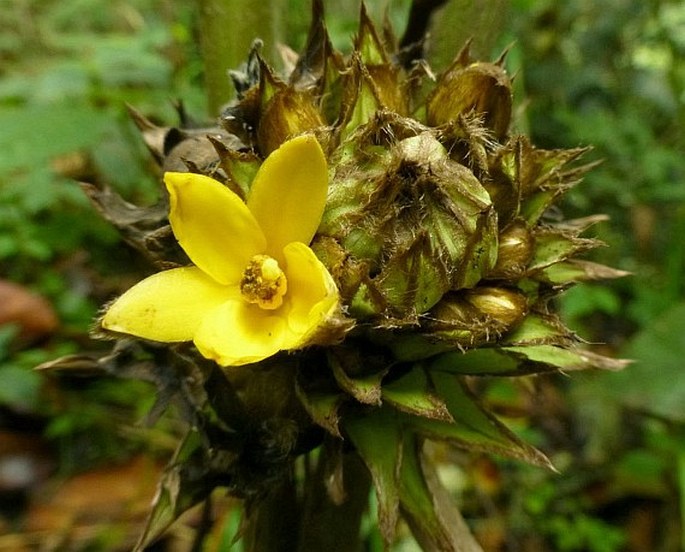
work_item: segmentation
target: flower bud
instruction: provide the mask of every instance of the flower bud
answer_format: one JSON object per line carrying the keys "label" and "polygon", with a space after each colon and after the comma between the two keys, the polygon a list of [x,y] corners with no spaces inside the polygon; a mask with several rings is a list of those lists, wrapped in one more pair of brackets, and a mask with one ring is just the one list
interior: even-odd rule
{"label": "flower bud", "polygon": [[477,319],[485,318],[490,322],[494,322],[494,329],[499,332],[508,331],[513,326],[522,320],[527,311],[527,301],[525,295],[517,290],[505,288],[485,286],[463,291],[463,300],[475,309]]}
{"label": "flower bud", "polygon": [[374,92],[379,104],[384,108],[403,115],[407,114],[408,108],[405,84],[401,78],[402,74],[400,66],[391,63],[391,55],[386,46],[380,38],[368,15],[366,8],[362,2],[360,18],[360,28],[354,44],[354,49],[357,54],[356,59],[360,67],[351,66],[353,71],[361,69],[362,76],[371,81]]}
{"label": "flower bud", "polygon": [[503,279],[507,279],[520,277],[525,271],[533,255],[533,250],[534,240],[526,223],[519,220],[509,225],[499,234],[498,253],[497,261],[488,278]]}
{"label": "flower bud", "polygon": [[426,327],[433,336],[452,341],[455,337],[460,345],[471,346],[485,339],[493,338],[509,329],[525,316],[527,308],[525,296],[520,291],[494,287],[478,287],[473,289],[451,294],[443,299],[430,313],[430,321]]}
{"label": "flower bud", "polygon": [[257,144],[262,155],[266,157],[288,139],[323,126],[324,122],[312,96],[307,91],[295,89],[276,79],[266,64],[261,67],[262,80],[260,84],[261,102],[259,121],[257,128]]}
{"label": "flower bud", "polygon": [[528,310],[527,297],[519,290],[490,286],[479,287],[449,293],[424,316],[419,331],[397,332],[379,336],[378,342],[388,346],[398,360],[411,361],[429,357],[448,350],[473,348],[497,340],[499,336],[514,328],[524,320]]}
{"label": "flower bud", "polygon": [[438,126],[447,123],[471,112],[482,116],[484,126],[492,131],[499,141],[506,135],[510,124],[512,108],[512,97],[511,82],[505,70],[497,64],[480,62],[462,65],[463,61],[460,57],[442,76],[427,102],[427,120],[429,125]]}
{"label": "flower bud", "polygon": [[[469,169],[450,159],[446,150],[429,132],[397,141],[389,150],[376,147],[356,148],[354,154],[341,158],[332,181],[327,208],[319,232],[338,241],[347,254],[346,271],[355,273],[354,277],[339,277],[342,295],[351,297],[350,304],[355,316],[369,317],[380,316],[402,323],[415,323],[418,315],[427,311],[437,303],[448,290],[474,286],[495,264],[497,250],[496,219],[487,193]],[[352,281],[354,286],[345,288]]]}

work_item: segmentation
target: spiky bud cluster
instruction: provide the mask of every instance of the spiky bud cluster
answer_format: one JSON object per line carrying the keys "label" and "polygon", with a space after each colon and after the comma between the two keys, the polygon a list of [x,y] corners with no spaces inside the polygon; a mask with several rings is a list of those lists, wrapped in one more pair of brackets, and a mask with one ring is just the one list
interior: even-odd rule
{"label": "spiky bud cluster", "polygon": [[[295,455],[323,442],[312,438],[311,428],[326,430],[333,439],[346,439],[367,464],[379,492],[381,527],[385,540],[391,540],[399,506],[420,533],[432,519],[426,512],[415,515],[415,496],[402,495],[421,469],[417,442],[426,437],[442,439],[470,449],[505,454],[548,466],[548,460],[501,425],[470,391],[463,376],[525,374],[595,367],[618,368],[622,363],[580,350],[577,339],[550,308],[550,299],[576,282],[621,276],[622,272],[574,258],[601,243],[580,235],[603,216],[561,222],[547,213],[592,165],[575,163],[586,149],[542,150],[512,131],[512,84],[504,66],[504,56],[492,63],[473,60],[468,43],[446,70],[436,78],[423,60],[408,60],[387,28],[381,37],[363,9],[352,53],[346,57],[333,49],[324,23],[322,1],[314,1],[314,16],[305,50],[285,77],[278,77],[254,47],[243,71],[232,72],[239,96],[221,113],[219,128],[201,134],[182,129],[160,130],[134,111],[135,119],[162,166],[210,175],[245,199],[261,161],[286,141],[303,133],[314,134],[328,155],[329,194],[323,218],[311,247],[336,281],[347,320],[340,320],[346,339],[319,340],[321,346],[218,375],[214,369],[210,378],[224,378],[238,391],[234,399],[257,420],[248,423],[243,415],[221,422],[252,437],[200,445],[207,479],[231,472],[231,489],[236,493],[254,497],[272,480],[263,473],[283,473],[273,466],[290,462]],[[164,222],[165,204],[150,210],[135,208],[113,197],[109,191],[88,190],[105,216],[120,227],[130,241],[154,260],[183,262]],[[265,444],[256,455],[265,472],[254,473],[255,452],[245,448],[256,432],[265,443],[279,443],[277,455]],[[221,419],[223,404],[209,391],[206,400]],[[283,428],[283,419],[294,419],[287,434],[267,431],[267,427]],[[398,453],[389,464],[385,444]],[[236,417],[233,405],[222,416]]]}
{"label": "spiky bud cluster", "polygon": [[350,316],[375,340],[390,343],[423,336],[427,343],[464,349],[497,341],[522,322],[528,313],[537,313],[558,322],[546,307],[551,296],[578,281],[621,274],[570,259],[577,253],[599,245],[597,241],[578,237],[588,224],[559,224],[545,218],[545,213],[593,164],[573,165],[586,149],[544,150],[533,147],[525,137],[511,133],[512,83],[504,67],[505,55],[493,63],[473,60],[468,43],[446,70],[435,79],[424,63],[408,63],[387,31],[381,37],[362,7],[360,26],[352,54],[346,58],[333,49],[317,7],[306,48],[286,80],[280,79],[254,49],[245,74],[235,74],[243,94],[224,111],[221,121],[226,130],[239,137],[249,154],[232,151],[215,141],[221,160],[220,173],[231,187],[245,191],[250,181],[244,178],[246,155],[255,164],[289,138],[307,132],[314,132],[329,153],[330,189],[327,207],[313,247],[335,277]]}

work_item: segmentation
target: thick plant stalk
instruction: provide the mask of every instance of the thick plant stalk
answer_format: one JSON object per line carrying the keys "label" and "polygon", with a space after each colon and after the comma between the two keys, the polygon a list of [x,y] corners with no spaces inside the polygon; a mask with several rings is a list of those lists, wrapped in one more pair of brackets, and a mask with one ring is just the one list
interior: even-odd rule
{"label": "thick plant stalk", "polygon": [[[273,489],[268,496],[254,504],[244,522],[244,543],[246,552],[362,552],[363,546],[360,531],[362,517],[367,508],[371,484],[370,474],[359,457],[351,452],[340,457],[323,446],[315,467],[299,484],[295,482],[294,476]],[[345,488],[333,489],[339,482]],[[338,494],[336,501],[330,496]],[[339,459],[342,464],[333,466]],[[337,471],[336,475],[331,474],[331,469]],[[301,485],[301,492],[295,487]]]}
{"label": "thick plant stalk", "polygon": [[494,49],[505,26],[509,4],[509,0],[450,0],[433,15],[431,27],[428,52],[428,59],[434,69],[441,70],[448,66],[454,58],[455,52],[459,50],[467,40],[472,39],[471,50],[475,58],[482,59],[489,59],[495,54]]}
{"label": "thick plant stalk", "polygon": [[343,454],[341,475],[342,479],[342,493],[339,504],[335,504],[331,497],[331,480],[335,478],[329,471],[330,451],[324,446],[316,469],[306,486],[301,523],[298,552],[324,551],[329,552],[361,552],[363,548],[360,532],[362,516],[367,508],[371,484],[370,474],[359,457],[353,453]]}
{"label": "thick plant stalk", "polygon": [[282,38],[283,4],[282,0],[264,0],[257,2],[250,0],[198,0],[200,37],[205,70],[205,84],[207,89],[209,113],[216,116],[222,106],[232,98],[233,87],[227,73],[228,69],[236,69],[245,59],[253,41],[257,38],[264,40],[265,57],[276,61],[276,45]]}
{"label": "thick plant stalk", "polygon": [[298,535],[299,515],[295,485],[293,479],[288,479],[275,487],[267,497],[256,504],[253,511],[247,513],[247,517],[244,523],[244,551],[249,552],[290,552],[295,550]]}

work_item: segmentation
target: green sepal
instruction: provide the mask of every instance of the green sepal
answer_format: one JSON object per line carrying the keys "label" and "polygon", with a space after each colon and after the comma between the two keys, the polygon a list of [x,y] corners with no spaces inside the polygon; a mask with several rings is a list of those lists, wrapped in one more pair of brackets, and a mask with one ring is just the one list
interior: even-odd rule
{"label": "green sepal", "polygon": [[382,390],[383,401],[406,413],[426,418],[450,422],[452,419],[445,404],[435,392],[422,365],[416,363],[403,376],[383,385]]}
{"label": "green sepal", "polygon": [[396,252],[378,277],[377,288],[389,305],[395,307],[400,306],[405,307],[399,311],[412,314],[425,312],[435,305],[449,288],[450,284],[444,267],[435,261],[435,244],[431,243],[435,237],[424,231],[417,231],[413,240],[406,249]]}
{"label": "green sepal", "polygon": [[340,417],[338,412],[340,407],[344,400],[344,395],[340,393],[329,393],[321,392],[303,393],[300,387],[296,387],[297,396],[301,401],[305,409],[315,423],[323,428],[336,437],[340,437],[339,424]]}
{"label": "green sepal", "polygon": [[566,166],[576,160],[589,150],[586,148],[546,150],[535,148],[525,136],[519,136],[514,139],[514,147],[516,159],[517,175],[523,197],[527,196],[538,190],[543,190],[565,188],[575,185],[583,174],[595,164],[590,164],[568,168]]}
{"label": "green sepal", "polygon": [[285,88],[286,87],[286,83],[278,79],[275,75],[273,69],[260,57],[258,58],[260,70],[259,95],[260,103],[260,108],[263,108],[276,93],[276,92]]}
{"label": "green sepal", "polygon": [[305,46],[298,58],[295,66],[289,77],[289,84],[297,89],[304,89],[313,87],[317,88],[322,87],[329,57],[333,52],[333,47],[325,24],[323,0],[312,0],[312,16]]}
{"label": "green sepal", "polygon": [[597,368],[616,370],[622,369],[628,362],[624,360],[615,359],[596,354],[585,350],[579,349],[572,345],[561,346],[551,345],[535,345],[533,346],[525,346],[503,347],[502,350],[511,353],[525,362],[537,365],[546,365],[557,369],[561,371],[582,370]]}
{"label": "green sepal", "polygon": [[521,201],[520,210],[520,215],[526,222],[532,226],[536,224],[544,213],[556,200],[561,193],[559,189],[555,188],[553,189],[547,189],[535,193]]}
{"label": "green sepal", "polygon": [[335,437],[341,438],[339,425],[340,419],[340,408],[346,399],[346,395],[338,387],[334,379],[322,371],[326,365],[325,361],[319,365],[319,361],[311,360],[301,365],[295,378],[295,394],[313,422]]}
{"label": "green sepal", "polygon": [[[334,236],[343,235],[347,225],[358,222],[359,218],[358,211],[366,205],[376,189],[376,182],[385,174],[385,168],[392,160],[392,153],[383,147],[363,145],[362,150],[357,140],[352,140],[343,144],[333,155],[329,161],[330,170],[329,181],[329,197],[322,218],[319,230],[321,234]],[[365,178],[360,178],[358,174],[361,169]],[[376,249],[380,250],[380,245],[375,244]]]}
{"label": "green sepal", "polygon": [[316,104],[316,100],[308,90],[301,91],[289,86],[284,86],[277,89],[267,103],[261,106],[260,118],[256,134],[259,151],[265,157],[277,149],[287,140],[300,134],[318,129],[325,124]]}
{"label": "green sepal", "polygon": [[346,433],[358,453],[371,473],[378,501],[378,521],[381,534],[387,548],[393,542],[399,513],[399,500],[398,477],[402,460],[402,442],[405,435],[395,411],[387,407],[355,413],[350,412],[343,422]]}
{"label": "green sepal", "polygon": [[602,245],[602,242],[592,239],[585,239],[576,237],[564,232],[560,232],[552,230],[538,231],[535,235],[535,244],[533,256],[529,265],[529,270],[535,270],[547,267],[564,260],[579,253]]}
{"label": "green sepal", "polygon": [[578,355],[573,353],[566,349],[549,345],[497,348],[484,348],[474,349],[463,352],[453,351],[442,354],[433,360],[430,365],[430,370],[459,375],[484,376],[500,376],[511,377],[562,370],[579,369],[590,367],[587,361],[582,363]]}
{"label": "green sepal", "polygon": [[378,92],[368,70],[360,58],[358,54],[353,54],[349,70],[348,83],[343,90],[348,93],[343,97],[341,114],[343,122],[340,126],[340,142],[345,141],[360,127],[368,123],[377,111],[382,108]]}
{"label": "green sepal", "polygon": [[519,326],[501,338],[500,343],[510,345],[557,344],[564,343],[574,339],[574,334],[567,329],[556,315],[551,314],[529,313]]}
{"label": "green sepal", "polygon": [[[383,378],[387,372],[388,368],[372,371],[368,373],[360,375],[350,375],[350,370],[346,370],[343,364],[345,361],[349,362],[349,359],[341,359],[339,354],[335,350],[328,353],[328,363],[332,370],[333,375],[340,388],[360,402],[364,404],[373,405],[377,406],[381,404],[381,383]],[[358,365],[361,363],[362,359],[356,358],[351,361]]]}
{"label": "green sepal", "polygon": [[370,282],[361,282],[357,288],[349,303],[349,310],[351,315],[358,320],[362,320],[372,317],[385,308],[385,300],[376,289],[375,286],[370,285]]}
{"label": "green sepal", "polygon": [[406,82],[401,77],[400,67],[390,62],[391,57],[368,15],[365,5],[362,2],[360,20],[360,26],[355,43],[355,51],[364,67],[364,73],[368,75],[373,84],[374,95],[382,107],[401,115],[407,115],[408,109]]}
{"label": "green sepal", "polygon": [[341,75],[344,68],[344,62],[340,53],[332,50],[326,59],[326,64],[324,69],[322,94],[320,99],[322,116],[328,124],[334,124],[339,118],[341,111],[345,94],[344,79]]}
{"label": "green sepal", "polygon": [[503,67],[504,55],[495,63],[474,61],[470,54],[470,40],[464,46],[449,66],[439,77],[434,89],[426,99],[426,121],[431,126],[437,126],[457,119],[461,117],[475,115],[482,120],[482,124],[496,139],[501,140],[505,137],[510,124],[512,111],[512,86],[511,81]]}
{"label": "green sepal", "polygon": [[219,156],[221,167],[226,173],[228,178],[226,184],[230,189],[236,193],[244,200],[247,196],[255,175],[261,165],[262,161],[257,155],[251,152],[246,152],[233,149],[227,147],[220,141],[208,136],[209,141],[212,143]]}
{"label": "green sepal", "polygon": [[617,278],[626,276],[630,274],[629,272],[615,269],[596,263],[588,261],[570,259],[570,260],[560,262],[546,268],[535,274],[536,279],[558,286],[562,286],[579,282],[609,279]]}
{"label": "green sepal", "polygon": [[[580,370],[595,368],[617,370],[626,365],[625,361],[608,358],[588,351],[577,349],[569,339],[564,338],[566,342],[563,346],[550,344],[544,341],[559,341],[559,334],[554,335],[541,330],[537,336],[539,344],[520,345],[497,348],[486,348],[474,349],[463,352],[455,351],[446,352],[436,357],[429,365],[430,373],[439,372],[460,375],[489,376],[519,376],[546,372]],[[523,334],[518,334],[518,338],[523,338]],[[536,343],[532,338],[530,343]]]}
{"label": "green sepal", "polygon": [[461,375],[504,375],[508,376],[521,375],[521,363],[511,356],[504,354],[499,349],[489,348],[480,348],[463,352],[457,351],[448,352],[440,355],[431,362],[430,371],[438,371]]}
{"label": "green sepal", "polygon": [[[386,343],[391,350],[394,358],[399,361],[404,362],[411,362],[426,359],[440,354],[446,352],[454,350],[454,344],[452,343],[431,339],[427,336],[422,334],[406,332],[408,333],[387,334],[385,333],[380,333],[377,339],[379,343]],[[471,334],[469,331],[464,331],[463,339],[468,339]]]}
{"label": "green sepal", "polygon": [[365,4],[362,1],[361,5],[359,30],[356,38],[354,42],[354,49],[359,55],[364,64],[369,65],[381,65],[389,63],[389,57],[368,14]]}
{"label": "green sepal", "polygon": [[557,197],[579,182],[583,174],[592,168],[596,163],[567,168],[567,165],[575,161],[586,152],[588,148],[580,148],[565,150],[545,150],[534,147],[526,137],[521,135],[511,138],[505,146],[497,151],[491,162],[492,183],[487,186],[500,215],[500,223],[505,223],[519,215],[527,221],[531,226],[537,223],[541,216]]}

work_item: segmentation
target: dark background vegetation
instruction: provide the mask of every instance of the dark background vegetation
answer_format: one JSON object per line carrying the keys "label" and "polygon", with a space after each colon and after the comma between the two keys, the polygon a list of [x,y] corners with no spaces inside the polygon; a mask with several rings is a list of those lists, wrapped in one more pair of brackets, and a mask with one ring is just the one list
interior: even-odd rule
{"label": "dark background vegetation", "polygon": [[[685,4],[678,0],[513,0],[503,13],[495,56],[513,41],[507,68],[516,75],[517,129],[530,135],[537,146],[547,148],[593,145],[589,158],[604,160],[564,202],[567,217],[606,213],[612,218],[593,229],[610,247],[595,252],[592,259],[633,273],[631,277],[607,283],[585,284],[568,291],[559,305],[566,319],[590,345],[603,353],[636,360],[621,373],[589,373],[530,379],[521,384],[497,379],[483,389],[492,405],[518,432],[550,455],[560,474],[492,458],[460,455],[437,449],[445,480],[486,551],[676,551],[684,548],[685,452],[685,70]],[[177,101],[198,121],[212,120],[207,113],[196,4],[177,0],[0,0],[0,550],[33,550],[41,543],[48,550],[115,550],[130,545],[146,512],[158,469],[175,447],[178,431],[172,412],[152,428],[140,423],[152,403],[152,388],[138,382],[115,380],[89,373],[49,374],[33,371],[34,366],[65,354],[103,350],[110,346],[89,340],[88,331],[99,307],[149,269],[98,216],[75,181],[106,182],[132,202],[151,203],[156,198],[158,175],[124,108],[128,102],[160,124],[177,124]],[[356,28],[356,2],[329,2],[328,24],[336,47],[345,48]],[[307,0],[290,1],[281,22],[285,43],[301,48],[310,16]],[[229,501],[219,513],[205,550],[226,550],[238,521]],[[159,549],[187,550],[192,516]],[[401,31],[409,2],[390,2],[392,19]],[[365,525],[370,550],[381,550],[371,515]],[[408,536],[397,544],[397,550],[416,550]],[[381,2],[368,1],[374,17],[382,13]]]}

